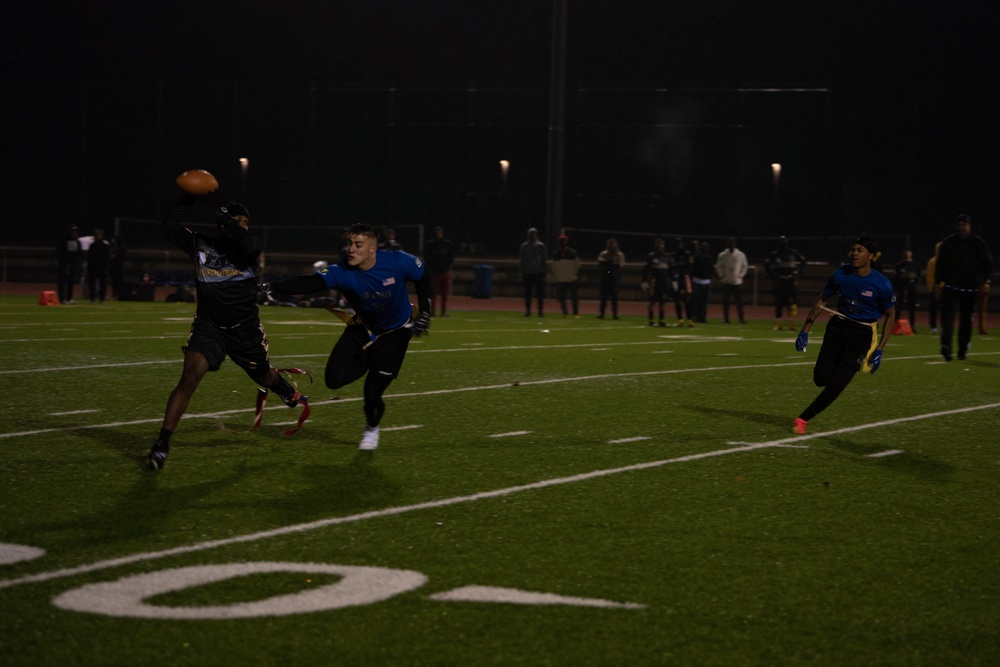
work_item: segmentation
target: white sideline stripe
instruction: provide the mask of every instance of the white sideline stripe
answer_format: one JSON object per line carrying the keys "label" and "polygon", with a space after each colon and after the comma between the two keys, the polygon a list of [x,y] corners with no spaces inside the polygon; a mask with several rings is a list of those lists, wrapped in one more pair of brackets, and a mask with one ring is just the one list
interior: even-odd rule
{"label": "white sideline stripe", "polygon": [[802,441],[943,416],[999,408],[1000,403],[930,413],[849,427],[820,434],[812,434],[712,451],[586,473],[434,501],[361,513],[344,517],[336,517],[278,528],[225,539],[214,540],[153,552],[140,553],[89,564],[0,581],[0,589],[7,588],[26,583],[42,582],[140,562],[288,535],[333,526],[459,504],[500,497],[522,492],[584,481],[629,472],[652,469],[675,463],[687,462],[736,453],[793,445]]}
{"label": "white sideline stripe", "polygon": [[14,578],[0,581],[0,589],[7,588],[27,583],[38,583],[121,566],[266,539],[291,535],[333,526],[398,515],[429,509],[434,509],[506,496],[522,492],[575,483],[618,474],[657,468],[663,466],[767,448],[772,445],[764,443],[707,452],[601,470],[461,496],[331,518],[287,526],[229,538],[207,541],[158,551],[141,553],[99,561],[94,563]]}
{"label": "white sideline stripe", "polygon": [[113,368],[137,366],[168,364],[182,363],[183,359],[179,359],[159,361],[151,361],[105,364],[86,365],[71,367],[60,367],[29,369],[9,370],[0,371],[0,375],[32,373],[49,372],[63,372],[73,370],[84,370],[104,368]]}
{"label": "white sideline stripe", "polygon": [[500,438],[517,436],[526,435],[531,433],[531,431],[513,431],[511,432],[492,434],[487,437],[494,438]]}
{"label": "white sideline stripe", "polygon": [[[632,373],[603,374],[533,381],[518,382],[520,387],[594,380],[704,372],[714,372],[726,370],[739,370],[806,365],[813,365],[814,361],[807,360],[799,362],[772,364],[757,364],[636,372]],[[162,422],[162,417],[98,424],[67,426],[8,433],[0,433],[0,439],[79,430],[87,430],[158,423]],[[502,384],[393,394],[387,394],[385,398],[397,398],[418,397],[500,389],[510,389],[511,383]],[[182,419],[215,418],[252,412],[256,409],[237,409],[210,413],[185,414]],[[310,401],[311,406],[326,405],[362,401],[361,397],[353,398],[338,398],[325,401]],[[999,403],[980,407],[964,408],[953,412],[935,413],[930,416],[997,407]],[[801,436],[808,439],[825,435],[821,433]],[[284,409],[284,406],[273,406],[264,410]],[[902,418],[906,422],[912,418]]]}
{"label": "white sideline stripe", "polygon": [[870,454],[866,455],[866,457],[873,458],[885,457],[904,453],[904,450],[894,449],[884,451]]}
{"label": "white sideline stripe", "polygon": [[413,424],[411,425],[407,425],[391,427],[382,427],[380,430],[384,432],[397,431],[408,430],[421,428],[424,426],[420,424]]}
{"label": "white sideline stripe", "polygon": [[99,409],[82,409],[80,410],[57,412],[49,413],[50,416],[62,416],[82,414],[93,413],[99,412]]}
{"label": "white sideline stripe", "polygon": [[652,438],[649,436],[638,436],[632,437],[609,440],[608,443],[611,444],[619,444],[649,440]]}
{"label": "white sideline stripe", "polygon": [[[82,370],[179,363],[182,358],[169,360],[100,364],[65,367],[56,367],[10,370],[0,370],[0,375],[49,372],[62,372]],[[407,354],[496,351],[540,349],[544,350],[589,347],[593,348],[593,344],[567,344],[563,345],[549,345],[517,346],[435,349],[408,349]],[[936,360],[940,358],[939,354],[933,355],[916,355],[885,358],[882,363],[890,361],[919,360]],[[613,346],[662,345],[672,342],[696,342],[694,341],[639,341],[624,343],[608,343],[604,345]],[[763,368],[816,363],[805,356],[791,355],[788,359],[806,359],[806,362],[764,365],[756,366]],[[288,355],[294,359],[316,358],[318,357],[327,358],[330,353],[314,353],[312,354]],[[1000,354],[1000,352],[986,352],[976,353],[970,352],[969,356],[987,356]],[[653,351],[654,354],[674,354],[674,350]],[[416,340],[412,343],[422,343],[422,341]],[[158,336],[154,338],[172,338]],[[38,342],[32,338],[31,342]],[[82,340],[75,338],[71,340]],[[752,341],[757,339],[746,339]]]}

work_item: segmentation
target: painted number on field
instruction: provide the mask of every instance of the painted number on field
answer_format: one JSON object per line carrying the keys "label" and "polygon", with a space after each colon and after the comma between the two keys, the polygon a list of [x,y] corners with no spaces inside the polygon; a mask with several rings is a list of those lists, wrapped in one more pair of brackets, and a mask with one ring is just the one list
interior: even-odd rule
{"label": "painted number on field", "polygon": [[[414,571],[373,567],[362,567],[309,563],[275,562],[257,562],[185,567],[125,577],[114,581],[85,585],[55,597],[52,604],[62,609],[113,616],[164,619],[227,619],[300,614],[376,603],[422,586],[426,581],[426,576]],[[330,574],[343,577],[336,582],[310,590],[255,601],[219,606],[164,606],[149,604],[145,600],[155,596],[247,575],[276,572],[288,572],[308,574]]]}

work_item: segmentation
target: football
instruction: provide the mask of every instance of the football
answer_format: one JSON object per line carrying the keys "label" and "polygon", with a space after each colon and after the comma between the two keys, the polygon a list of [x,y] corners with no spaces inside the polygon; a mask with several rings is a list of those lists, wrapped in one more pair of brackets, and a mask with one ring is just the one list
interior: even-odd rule
{"label": "football", "polygon": [[200,197],[205,196],[217,190],[219,186],[218,182],[214,176],[206,170],[198,169],[185,171],[176,178],[176,184],[185,192],[193,196]]}

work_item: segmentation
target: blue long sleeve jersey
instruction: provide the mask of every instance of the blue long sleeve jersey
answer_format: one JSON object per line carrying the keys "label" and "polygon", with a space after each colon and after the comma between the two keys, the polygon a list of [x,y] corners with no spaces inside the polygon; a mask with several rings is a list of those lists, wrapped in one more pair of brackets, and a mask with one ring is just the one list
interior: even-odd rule
{"label": "blue long sleeve jersey", "polygon": [[845,264],[837,269],[829,279],[822,293],[826,300],[838,293],[840,296],[836,309],[848,318],[860,322],[871,323],[880,320],[886,311],[895,306],[896,298],[891,282],[885,275],[873,269],[866,277],[855,274],[850,265]]}
{"label": "blue long sleeve jersey", "polygon": [[352,268],[343,260],[317,273],[329,288],[339,290],[369,330],[377,335],[405,325],[411,317],[411,309],[405,281],[420,282],[424,275],[425,266],[418,258],[404,251],[376,250],[376,264],[367,270]]}

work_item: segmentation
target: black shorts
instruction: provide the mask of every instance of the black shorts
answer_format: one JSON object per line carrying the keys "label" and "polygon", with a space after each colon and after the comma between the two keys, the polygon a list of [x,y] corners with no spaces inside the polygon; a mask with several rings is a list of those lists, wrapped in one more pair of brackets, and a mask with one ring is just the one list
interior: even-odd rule
{"label": "black shorts", "polygon": [[875,335],[871,325],[847,320],[843,317],[833,316],[829,321],[825,330],[822,344],[814,369],[814,381],[817,386],[846,386],[857,372],[861,370],[874,345]]}
{"label": "black shorts", "polygon": [[400,328],[381,335],[369,346],[370,339],[367,331],[363,326],[351,325],[344,332],[335,345],[328,360],[325,375],[325,380],[328,387],[334,390],[358,379],[369,371],[395,379],[402,365],[413,331],[408,328]]}
{"label": "black shorts", "polygon": [[212,371],[218,370],[227,355],[252,377],[263,376],[270,368],[268,349],[269,345],[262,325],[256,318],[232,328],[222,328],[197,319],[192,324],[187,343],[181,350],[198,352],[205,356]]}

